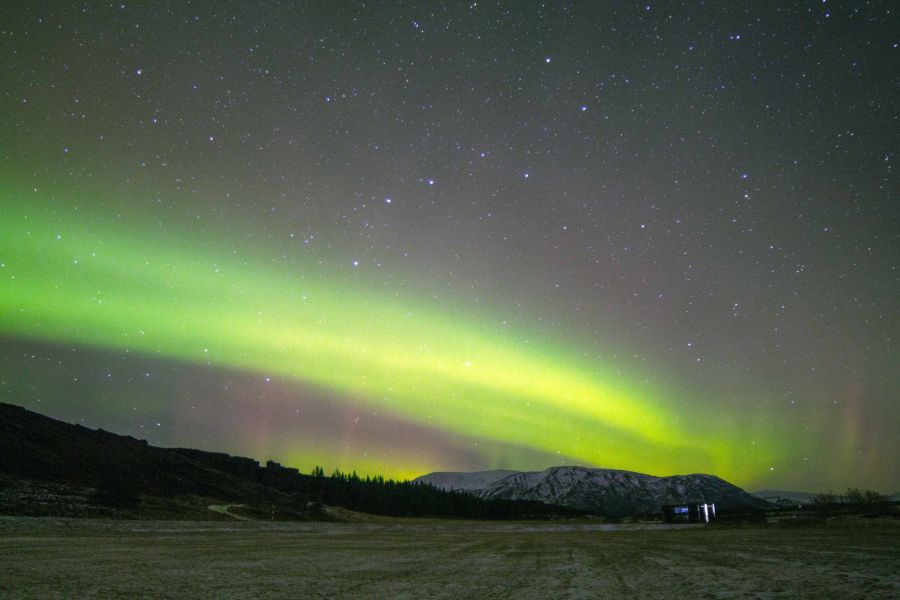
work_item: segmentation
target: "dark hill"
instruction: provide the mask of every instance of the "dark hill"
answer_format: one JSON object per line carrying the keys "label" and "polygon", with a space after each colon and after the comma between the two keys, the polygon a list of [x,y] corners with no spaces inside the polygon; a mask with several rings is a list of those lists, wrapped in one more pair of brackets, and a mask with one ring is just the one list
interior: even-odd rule
{"label": "dark hill", "polygon": [[164,496],[180,494],[193,494],[237,501],[248,499],[257,492],[265,471],[255,460],[215,453],[186,449],[167,449],[150,446],[146,441],[58,421],[13,405],[0,404],[0,472],[21,478],[97,487],[116,477],[129,479],[142,493]]}
{"label": "dark hill", "polygon": [[263,467],[253,459],[191,449],[154,447],[142,440],[59,421],[13,405],[0,403],[0,512],[26,514],[108,514],[112,510],[123,516],[208,517],[207,504],[245,504],[251,516],[274,518],[324,518],[321,503],[362,512],[393,516],[425,516],[479,518],[529,518],[579,514],[575,511],[538,502],[480,499],[466,494],[443,491],[431,486],[337,473],[330,477],[305,475],[270,461]]}

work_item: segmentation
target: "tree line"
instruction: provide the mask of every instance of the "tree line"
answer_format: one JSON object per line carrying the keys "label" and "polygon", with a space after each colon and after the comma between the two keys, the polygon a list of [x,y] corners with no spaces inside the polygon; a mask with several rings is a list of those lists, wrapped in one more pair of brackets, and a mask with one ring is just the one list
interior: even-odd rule
{"label": "tree line", "polygon": [[841,494],[832,492],[820,493],[813,498],[813,504],[822,505],[855,504],[853,505],[872,505],[887,504],[890,499],[886,496],[875,491],[851,487],[847,489],[845,493]]}
{"label": "tree line", "polygon": [[550,518],[556,516],[575,516],[582,513],[573,509],[549,505],[539,502],[496,499],[483,499],[463,492],[442,490],[429,484],[387,479],[381,476],[359,476],[356,472],[346,473],[336,470],[327,477],[323,468],[317,465],[309,475],[291,475],[280,472],[288,470],[269,469],[274,480],[265,483],[294,496],[295,500],[344,508],[349,510],[378,515],[404,517],[428,517],[482,519],[517,519]]}

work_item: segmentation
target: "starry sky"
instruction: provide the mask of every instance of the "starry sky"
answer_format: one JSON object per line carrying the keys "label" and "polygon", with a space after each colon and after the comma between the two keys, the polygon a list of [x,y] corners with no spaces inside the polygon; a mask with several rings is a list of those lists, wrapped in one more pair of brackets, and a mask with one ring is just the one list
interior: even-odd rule
{"label": "starry sky", "polygon": [[895,164],[900,133],[900,21],[891,2],[220,2],[21,3],[1,10],[0,52],[0,401],[165,445],[224,451],[298,467],[411,477],[435,470],[536,469],[568,463],[635,470],[653,475],[711,472],[748,489],[838,490],[854,485],[891,493],[900,489],[900,379],[897,374],[900,220]]}

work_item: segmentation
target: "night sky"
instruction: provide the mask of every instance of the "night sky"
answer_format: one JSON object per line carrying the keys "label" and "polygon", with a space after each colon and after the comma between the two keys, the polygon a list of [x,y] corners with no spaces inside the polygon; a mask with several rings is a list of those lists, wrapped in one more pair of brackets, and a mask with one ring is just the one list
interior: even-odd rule
{"label": "night sky", "polygon": [[0,401],[165,445],[223,451],[300,467],[409,477],[436,470],[539,469],[564,463],[630,469],[657,475],[710,472],[749,489],[840,490],[852,485],[892,493],[900,489],[900,383],[896,342],[900,333],[900,186],[894,169],[900,137],[900,22],[893,2],[641,2],[252,3],[238,2],[9,3],[0,16]]}

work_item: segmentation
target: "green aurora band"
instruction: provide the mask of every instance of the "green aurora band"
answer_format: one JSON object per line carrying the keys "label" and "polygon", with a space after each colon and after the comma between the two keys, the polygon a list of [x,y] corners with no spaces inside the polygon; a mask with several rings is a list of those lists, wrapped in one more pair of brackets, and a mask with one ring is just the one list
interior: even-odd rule
{"label": "green aurora band", "polygon": [[[249,244],[239,252],[230,240],[227,252],[177,231],[91,209],[64,208],[36,194],[5,192],[0,200],[0,335],[157,355],[188,362],[276,375],[323,389],[421,424],[469,437],[527,447],[583,463],[662,474],[705,471],[738,481],[752,479],[785,452],[774,443],[771,429],[756,432],[733,416],[702,414],[699,409],[666,409],[674,403],[637,376],[605,368],[571,346],[544,335],[498,327],[496,321],[461,315],[450,305],[437,309],[433,300],[414,302],[345,274],[334,274],[316,262],[303,266],[280,264]],[[410,475],[408,467],[387,464],[379,469],[387,475]],[[748,454],[751,439],[762,440]]]}

